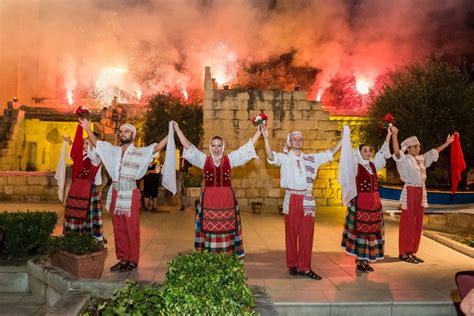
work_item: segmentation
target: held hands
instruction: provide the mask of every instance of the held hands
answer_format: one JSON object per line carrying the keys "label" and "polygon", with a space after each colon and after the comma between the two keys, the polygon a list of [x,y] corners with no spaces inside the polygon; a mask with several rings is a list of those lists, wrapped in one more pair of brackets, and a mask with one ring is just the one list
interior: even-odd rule
{"label": "held hands", "polygon": [[261,132],[264,138],[267,139],[269,136],[269,132],[267,127],[266,124],[261,124],[259,127],[259,129]]}
{"label": "held hands", "polygon": [[389,133],[394,136],[397,136],[398,132],[399,131],[397,127],[393,126],[392,126],[388,128],[388,133]]}
{"label": "held hands", "polygon": [[180,131],[179,124],[177,122],[173,121],[172,122],[173,128],[175,132],[178,131]]}
{"label": "held hands", "polygon": [[89,132],[90,130],[90,121],[86,120],[88,119],[82,118],[80,118],[78,119],[80,124],[85,130]]}

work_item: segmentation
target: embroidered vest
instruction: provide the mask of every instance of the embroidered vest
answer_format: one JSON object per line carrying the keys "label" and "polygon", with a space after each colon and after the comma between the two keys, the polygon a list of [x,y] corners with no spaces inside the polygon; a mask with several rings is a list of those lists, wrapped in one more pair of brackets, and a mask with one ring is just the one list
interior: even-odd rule
{"label": "embroidered vest", "polygon": [[204,177],[205,183],[205,187],[231,187],[231,169],[230,160],[226,154],[221,160],[220,165],[216,167],[214,164],[211,156],[208,156],[205,162],[203,170]]}

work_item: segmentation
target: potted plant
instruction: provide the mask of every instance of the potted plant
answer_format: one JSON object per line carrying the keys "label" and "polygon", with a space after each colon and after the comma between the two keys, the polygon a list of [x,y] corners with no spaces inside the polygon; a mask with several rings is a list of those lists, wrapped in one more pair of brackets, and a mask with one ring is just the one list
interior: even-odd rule
{"label": "potted plant", "polygon": [[262,202],[251,202],[251,207],[253,215],[254,214],[261,214],[262,210]]}
{"label": "potted plant", "polygon": [[49,248],[51,255],[51,264],[79,278],[100,278],[103,272],[106,250],[102,243],[98,242],[90,233],[79,233],[71,232],[59,237],[51,237]]}

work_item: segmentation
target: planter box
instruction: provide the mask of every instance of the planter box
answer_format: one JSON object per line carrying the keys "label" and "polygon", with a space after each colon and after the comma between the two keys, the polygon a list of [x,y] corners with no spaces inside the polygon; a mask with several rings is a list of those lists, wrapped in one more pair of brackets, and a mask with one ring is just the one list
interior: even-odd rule
{"label": "planter box", "polygon": [[199,199],[201,194],[201,187],[184,187],[185,191],[184,193],[186,197],[194,198]]}
{"label": "planter box", "polygon": [[104,268],[104,264],[106,253],[106,248],[97,252],[91,254],[81,255],[75,255],[62,251],[54,253],[51,257],[51,264],[79,278],[100,278],[102,274]]}

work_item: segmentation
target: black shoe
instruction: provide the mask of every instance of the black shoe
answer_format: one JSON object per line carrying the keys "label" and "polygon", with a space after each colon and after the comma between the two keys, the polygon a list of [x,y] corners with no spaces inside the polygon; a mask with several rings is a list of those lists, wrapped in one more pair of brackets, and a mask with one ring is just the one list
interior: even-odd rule
{"label": "black shoe", "polygon": [[299,275],[298,274],[298,272],[296,267],[291,267],[288,269],[288,273],[293,276]]}
{"label": "black shoe", "polygon": [[419,262],[414,259],[414,258],[407,254],[403,254],[405,255],[399,255],[399,259],[403,260],[404,261],[409,263],[418,264]]}
{"label": "black shoe", "polygon": [[419,263],[424,263],[424,260],[420,259],[422,258],[419,258],[413,254],[410,254],[410,255],[414,261],[417,261]]}
{"label": "black shoe", "polygon": [[305,276],[314,280],[320,280],[323,278],[314,272],[315,271],[310,270],[305,272],[299,271],[298,270],[298,275]]}
{"label": "black shoe", "polygon": [[185,206],[183,206],[185,205],[181,206],[180,211],[184,211],[185,210]]}
{"label": "black shoe", "polygon": [[138,264],[131,262],[127,262],[120,268],[120,272],[128,272],[133,270],[137,268],[138,266]]}
{"label": "black shoe", "polygon": [[357,259],[355,260],[356,264],[356,268],[358,271],[365,272],[369,272],[366,269],[365,265],[364,265],[362,260],[357,260]]}
{"label": "black shoe", "polygon": [[126,265],[126,262],[121,260],[110,268],[110,272],[111,270],[112,272],[121,270],[124,265]]}
{"label": "black shoe", "polygon": [[366,260],[365,260],[363,261],[362,262],[363,266],[364,266],[366,271],[368,272],[372,272],[375,270],[368,264],[370,263]]}

